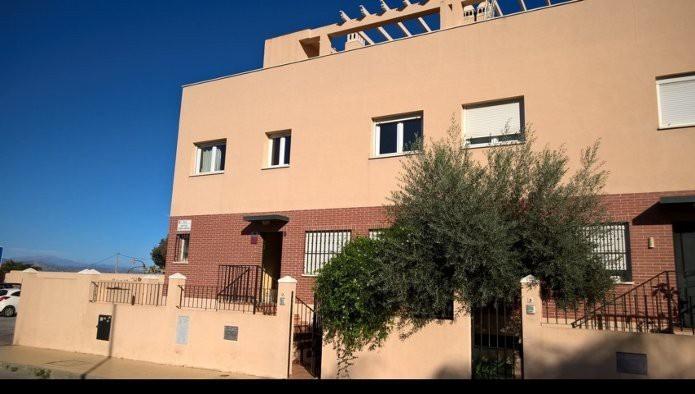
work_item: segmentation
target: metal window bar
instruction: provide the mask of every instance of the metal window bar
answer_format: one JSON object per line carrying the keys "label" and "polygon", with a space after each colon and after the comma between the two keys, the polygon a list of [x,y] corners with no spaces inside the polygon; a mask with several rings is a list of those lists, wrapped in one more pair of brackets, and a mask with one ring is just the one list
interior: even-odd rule
{"label": "metal window bar", "polygon": [[599,256],[604,263],[607,270],[611,271],[615,276],[619,276],[623,281],[627,281],[631,280],[632,273],[631,264],[631,255],[629,225],[628,223],[612,223],[598,226],[599,228],[598,233],[592,233],[588,234],[590,240],[594,245],[594,253]]}
{"label": "metal window bar", "polygon": [[314,275],[328,262],[339,253],[342,249],[350,240],[351,232],[343,230],[341,231],[316,231],[306,232],[305,237],[305,274],[310,275]]}

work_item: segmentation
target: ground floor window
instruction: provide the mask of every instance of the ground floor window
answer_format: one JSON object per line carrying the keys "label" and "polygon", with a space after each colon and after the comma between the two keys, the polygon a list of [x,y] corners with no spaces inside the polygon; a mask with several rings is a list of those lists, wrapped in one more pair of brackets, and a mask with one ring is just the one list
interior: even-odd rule
{"label": "ground floor window", "polygon": [[188,262],[189,249],[190,239],[190,234],[178,234],[176,240],[176,262],[183,263]]}
{"label": "ground floor window", "polygon": [[369,230],[369,238],[373,240],[379,240],[383,235],[385,231],[386,230],[380,229],[375,229],[373,230]]}
{"label": "ground floor window", "polygon": [[319,270],[329,261],[339,253],[346,244],[350,241],[351,231],[314,231],[310,232],[306,232],[305,241],[305,252],[304,275],[317,275]]}
{"label": "ground floor window", "polygon": [[631,267],[629,241],[629,227],[627,223],[615,223],[613,224],[606,224],[599,226],[599,230],[592,234],[590,238],[594,244],[594,251],[601,259],[604,263],[607,269],[617,278],[621,281],[626,282],[631,280]]}

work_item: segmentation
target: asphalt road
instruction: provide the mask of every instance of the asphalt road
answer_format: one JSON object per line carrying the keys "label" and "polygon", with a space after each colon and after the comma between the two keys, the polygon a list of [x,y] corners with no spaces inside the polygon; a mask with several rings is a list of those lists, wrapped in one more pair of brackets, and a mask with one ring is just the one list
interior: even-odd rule
{"label": "asphalt road", "polygon": [[4,317],[0,317],[0,346],[8,345],[12,344],[15,322],[16,322],[16,317],[8,318]]}

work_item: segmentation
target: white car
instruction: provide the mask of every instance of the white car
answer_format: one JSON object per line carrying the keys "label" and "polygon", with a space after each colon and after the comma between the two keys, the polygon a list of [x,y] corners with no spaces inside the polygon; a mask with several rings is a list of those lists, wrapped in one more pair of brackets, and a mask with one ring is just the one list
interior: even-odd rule
{"label": "white car", "polygon": [[19,301],[20,297],[20,289],[13,288],[9,289],[0,289],[0,315],[7,317],[12,317],[16,315],[18,308]]}

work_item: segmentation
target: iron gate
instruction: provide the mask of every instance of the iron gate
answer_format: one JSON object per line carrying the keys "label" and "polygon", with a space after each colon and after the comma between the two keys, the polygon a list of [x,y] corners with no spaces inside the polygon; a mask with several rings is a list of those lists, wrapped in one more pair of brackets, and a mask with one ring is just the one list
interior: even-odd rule
{"label": "iron gate", "polygon": [[322,336],[323,332],[319,314],[317,312],[318,303],[316,300],[313,308],[301,300],[300,298],[296,297],[296,311],[294,314],[294,342],[299,354],[299,363],[304,368],[315,378],[320,378],[321,372],[321,360],[323,340]]}
{"label": "iron gate", "polygon": [[474,308],[472,314],[473,379],[523,379],[523,351],[521,329],[521,303],[518,301],[513,303],[495,302],[486,306]]}
{"label": "iron gate", "polygon": [[[311,375],[319,379],[321,378],[321,364],[322,358],[323,336],[323,330],[321,320],[319,313],[314,313],[312,325],[312,352]],[[318,311],[318,301],[315,301],[315,310]]]}

